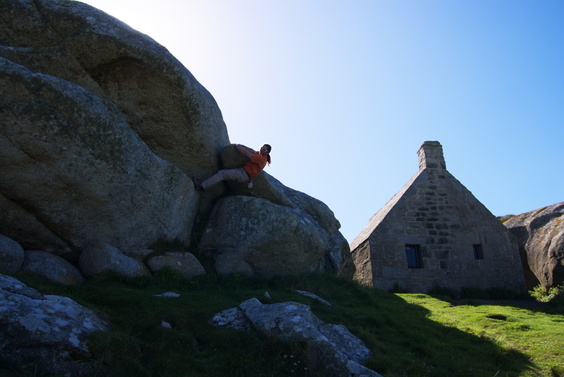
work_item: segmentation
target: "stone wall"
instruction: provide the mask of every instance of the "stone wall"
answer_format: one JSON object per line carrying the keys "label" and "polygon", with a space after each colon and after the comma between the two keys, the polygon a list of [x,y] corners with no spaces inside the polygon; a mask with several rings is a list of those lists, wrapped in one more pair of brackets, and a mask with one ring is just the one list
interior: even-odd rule
{"label": "stone wall", "polygon": [[[484,289],[499,287],[520,291],[524,288],[523,275],[517,246],[501,222],[484,206],[453,176],[446,170],[441,147],[437,142],[425,142],[419,152],[420,170],[371,220],[367,227],[351,245],[356,269],[355,279],[364,284],[386,290],[398,288],[414,292],[425,292],[437,286],[457,290],[467,287]],[[412,258],[407,257],[406,248],[408,244],[412,250]]]}

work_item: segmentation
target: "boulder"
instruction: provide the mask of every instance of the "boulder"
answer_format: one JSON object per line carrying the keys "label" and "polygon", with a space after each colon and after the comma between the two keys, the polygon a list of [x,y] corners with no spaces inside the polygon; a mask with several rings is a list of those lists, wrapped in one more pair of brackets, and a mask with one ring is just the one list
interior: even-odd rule
{"label": "boulder", "polygon": [[265,305],[255,298],[242,302],[237,308],[232,308],[217,314],[210,321],[212,325],[223,328],[229,328],[241,331],[247,331],[253,329],[262,334],[280,341],[292,344],[306,344],[309,354],[313,356],[312,362],[318,369],[325,368],[326,372],[325,376],[350,376],[381,377],[379,374],[361,365],[371,356],[371,351],[344,326],[324,323],[313,314],[309,306],[294,302],[289,302]]}
{"label": "boulder", "polygon": [[[241,165],[244,159],[233,147],[224,148],[229,142],[227,130],[217,103],[182,64],[162,46],[107,14],[80,2],[56,0],[0,0],[0,86],[2,126],[0,136],[0,232],[28,250],[40,250],[59,256],[72,263],[82,260],[81,269],[88,277],[107,269],[135,275],[146,274],[139,258],[123,259],[146,249],[158,239],[190,243],[195,220],[208,215],[221,190],[207,198],[195,191],[191,178],[209,176],[222,166]],[[224,224],[223,230],[247,231],[246,236],[236,235],[235,241],[225,248],[212,239],[234,236],[213,234],[218,227],[209,227],[203,247],[219,257],[215,266],[222,272],[241,271],[266,275],[315,271],[339,272],[352,276],[346,264],[350,259],[348,245],[338,230],[341,226],[325,203],[287,187],[263,171],[255,181],[255,188],[249,191],[244,184],[228,186],[237,197],[247,196],[258,204],[267,203],[273,228],[242,225],[238,228],[227,223],[245,214],[235,205],[222,205],[216,209],[213,222]],[[118,251],[92,253],[91,244],[109,244]],[[93,261],[93,255],[108,259],[110,263]],[[282,256],[291,256],[291,263],[286,267]],[[248,215],[253,222],[258,215]]]}
{"label": "boulder", "polygon": [[14,273],[19,271],[24,261],[25,256],[24,249],[15,241],[7,237],[0,234],[0,273]]}
{"label": "boulder", "polygon": [[356,270],[352,257],[349,244],[343,235],[339,232],[335,232],[330,239],[329,242],[330,247],[329,252],[326,257],[325,271],[334,273],[338,276],[341,276],[352,279],[353,276]]}
{"label": "boulder", "polygon": [[0,220],[0,231],[20,242],[25,248],[59,252],[83,248],[86,241],[105,240],[125,249],[146,245],[161,237],[186,239],[190,231],[197,204],[197,198],[190,178],[175,166],[155,155],[128,126],[126,121],[114,105],[95,96],[72,83],[46,75],[34,73],[21,66],[0,57],[0,69],[5,75],[0,77],[0,87],[14,88],[2,96],[3,126],[0,132],[0,206],[8,215]]}
{"label": "boulder", "polygon": [[91,334],[96,331],[103,331],[109,329],[109,324],[90,310],[65,297],[50,295],[43,295],[15,279],[4,275],[0,275],[0,329],[0,354],[3,360],[19,365],[37,365],[44,371],[50,374],[74,376],[90,376],[103,370],[103,366],[89,361],[91,354],[87,344]]}
{"label": "boulder", "polygon": [[185,277],[189,279],[206,274],[205,269],[194,255],[188,252],[168,252],[163,255],[155,256],[148,259],[147,264],[151,272],[155,273],[166,267],[179,272]]}
{"label": "boulder", "polygon": [[49,280],[59,283],[69,285],[76,285],[84,283],[85,279],[76,267],[64,259],[58,256],[42,251],[25,251],[25,259],[21,269],[24,271],[30,272],[44,277]]}
{"label": "boulder", "polygon": [[109,244],[94,244],[84,249],[80,256],[79,265],[82,272],[86,277],[91,277],[103,273],[110,272],[129,277],[138,277],[151,275],[149,271],[142,262],[134,259],[123,254],[120,250]]}
{"label": "boulder", "polygon": [[193,188],[190,176],[216,170],[219,165],[218,152],[228,141],[227,131],[216,102],[181,63],[155,41],[112,17],[84,3],[54,0],[0,0],[0,87],[2,123],[0,136],[0,232],[20,243],[25,249],[39,249],[75,260],[87,243],[103,240],[123,250],[145,247],[160,238],[187,241],[196,215],[199,197]]}
{"label": "boulder", "polygon": [[[230,192],[235,195],[219,200],[211,212],[210,218],[200,243],[200,250],[214,259],[216,270],[222,274],[237,272],[267,276],[318,271],[325,271],[351,278],[355,274],[348,243],[339,231],[340,224],[329,207],[322,202],[306,194],[287,187],[263,170],[254,180],[254,188],[248,189],[247,184],[231,181],[226,182]],[[242,166],[246,160],[231,144],[221,150],[223,168],[232,168]]]}
{"label": "boulder", "polygon": [[154,153],[180,167],[183,171],[198,174],[216,170],[218,166],[217,152],[229,142],[227,131],[219,108],[213,97],[169,51],[148,36],[137,31],[122,22],[95,8],[83,3],[58,0],[0,0],[0,6],[3,11],[0,15],[0,55],[35,72],[40,72],[72,82],[95,95],[114,103],[126,118],[129,126],[135,131]]}
{"label": "boulder", "polygon": [[154,254],[156,252],[152,249],[145,248],[141,249],[134,249],[124,250],[123,253],[127,256],[137,260],[143,261],[150,257],[150,255]]}
{"label": "boulder", "polygon": [[521,258],[526,272],[527,289],[531,289],[540,283],[544,289],[564,283],[564,202],[556,204],[518,215],[507,220],[504,224],[518,240]]}
{"label": "boulder", "polygon": [[199,246],[202,253],[211,256],[215,261],[215,268],[219,274],[244,273],[267,277],[290,274],[322,271],[325,266],[325,257],[329,252],[329,235],[306,213],[297,209],[278,205],[264,199],[246,196],[229,196],[219,200],[212,212]]}

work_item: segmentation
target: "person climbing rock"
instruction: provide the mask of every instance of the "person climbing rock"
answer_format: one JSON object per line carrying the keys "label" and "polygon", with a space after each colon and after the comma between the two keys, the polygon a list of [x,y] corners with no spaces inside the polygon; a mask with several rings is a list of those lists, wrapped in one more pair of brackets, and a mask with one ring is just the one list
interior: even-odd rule
{"label": "person climbing rock", "polygon": [[252,189],[253,183],[253,179],[263,170],[267,163],[271,165],[271,156],[270,158],[271,146],[268,144],[264,144],[258,152],[248,147],[236,143],[235,148],[250,160],[241,167],[232,169],[224,169],[220,170],[210,177],[203,181],[195,180],[194,181],[197,191],[204,191],[211,186],[225,180],[231,180],[241,182],[248,182],[248,187]]}

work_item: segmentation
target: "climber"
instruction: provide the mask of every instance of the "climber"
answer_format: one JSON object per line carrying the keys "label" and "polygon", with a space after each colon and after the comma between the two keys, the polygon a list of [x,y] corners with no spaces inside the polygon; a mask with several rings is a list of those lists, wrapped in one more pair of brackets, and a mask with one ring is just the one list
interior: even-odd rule
{"label": "climber", "polygon": [[253,178],[255,177],[263,170],[267,163],[270,165],[271,161],[270,152],[272,147],[268,144],[264,144],[258,152],[248,147],[236,143],[235,147],[238,151],[249,159],[242,167],[233,169],[221,169],[212,176],[201,182],[194,180],[197,191],[204,191],[209,187],[221,181],[230,180],[241,182],[248,182],[248,187],[252,189],[253,183]]}

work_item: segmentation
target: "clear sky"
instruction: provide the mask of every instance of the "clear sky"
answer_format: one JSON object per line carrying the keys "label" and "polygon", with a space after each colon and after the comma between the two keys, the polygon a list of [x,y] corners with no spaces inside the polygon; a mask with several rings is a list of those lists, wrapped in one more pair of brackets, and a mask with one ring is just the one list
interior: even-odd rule
{"label": "clear sky", "polygon": [[558,0],[132,0],[90,0],[84,1],[114,16],[163,45],[211,92],[221,109],[231,141],[258,149],[265,141],[272,145],[272,165],[265,170],[284,184],[326,202],[342,225],[341,231],[350,243],[378,210],[418,171],[417,150],[426,139],[441,142],[448,170],[471,191],[495,216],[518,214],[564,201],[564,1]]}

